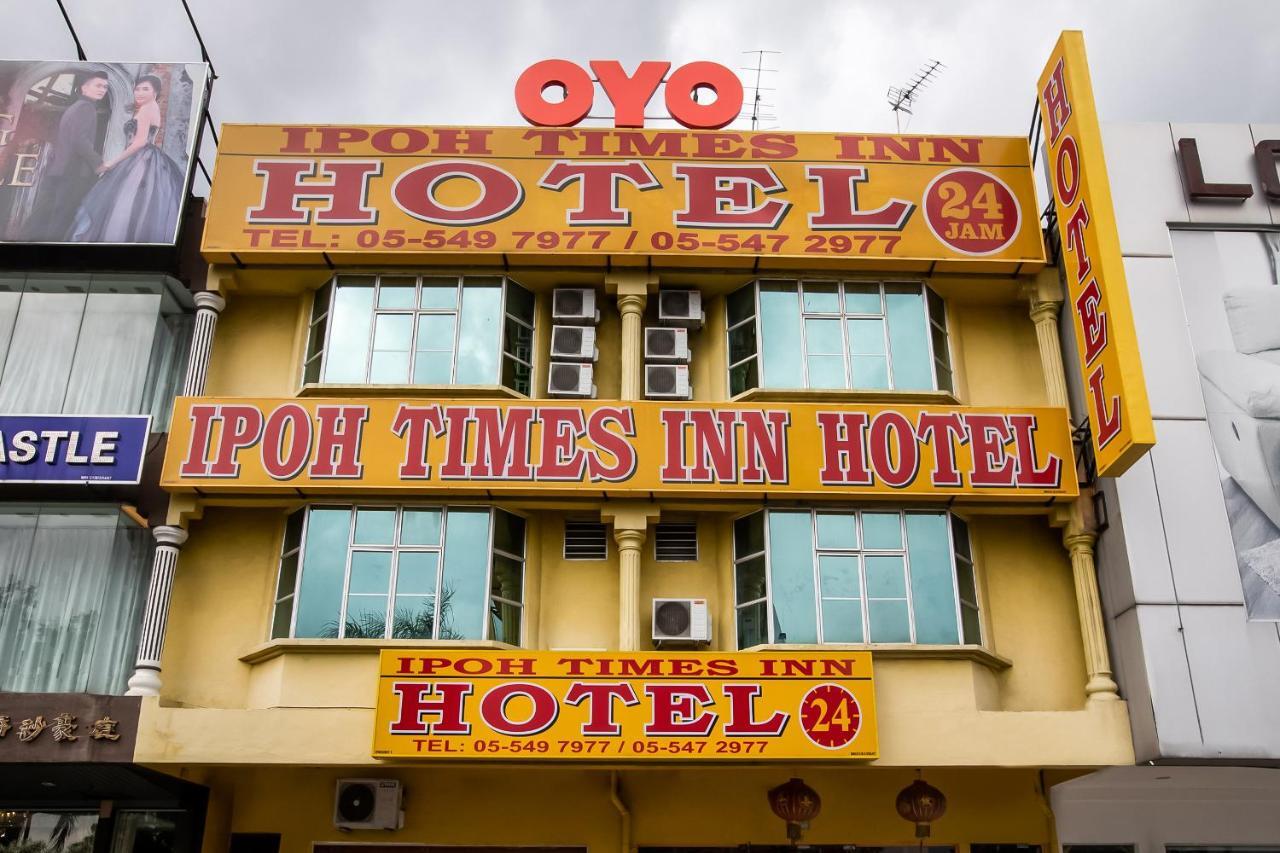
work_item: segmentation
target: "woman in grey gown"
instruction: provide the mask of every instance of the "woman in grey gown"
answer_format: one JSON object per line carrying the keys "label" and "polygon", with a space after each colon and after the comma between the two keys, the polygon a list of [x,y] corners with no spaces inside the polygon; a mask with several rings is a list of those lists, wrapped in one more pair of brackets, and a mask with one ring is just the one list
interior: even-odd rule
{"label": "woman in grey gown", "polygon": [[169,243],[173,240],[183,189],[183,173],[179,166],[153,142],[161,127],[161,115],[158,100],[161,90],[161,80],[153,75],[144,75],[138,79],[134,89],[134,115],[125,125],[125,136],[129,141],[122,152],[99,167],[100,179],[81,204],[67,238],[73,242],[140,243]]}

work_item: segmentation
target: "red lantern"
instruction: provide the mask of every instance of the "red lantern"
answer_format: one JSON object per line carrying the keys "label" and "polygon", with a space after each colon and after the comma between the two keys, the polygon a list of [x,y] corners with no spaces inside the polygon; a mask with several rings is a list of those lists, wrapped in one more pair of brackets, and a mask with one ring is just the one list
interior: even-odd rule
{"label": "red lantern", "polygon": [[916,838],[921,839],[930,837],[930,823],[939,819],[945,814],[947,806],[946,796],[939,790],[919,778],[897,794],[896,805],[897,812],[902,818],[915,824],[916,830]]}
{"label": "red lantern", "polygon": [[808,828],[809,822],[819,814],[821,809],[821,799],[817,792],[796,777],[772,789],[768,793],[769,804],[774,814],[786,822],[788,839],[794,844],[800,840],[802,831]]}

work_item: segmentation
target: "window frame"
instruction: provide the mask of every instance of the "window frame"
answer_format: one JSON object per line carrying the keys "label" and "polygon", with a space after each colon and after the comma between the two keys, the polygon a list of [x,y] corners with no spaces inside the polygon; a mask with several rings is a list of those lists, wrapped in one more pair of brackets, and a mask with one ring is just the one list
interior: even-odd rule
{"label": "window frame", "polygon": [[[433,636],[429,638],[408,638],[423,643],[440,643],[440,599],[443,580],[448,517],[450,509],[486,509],[489,515],[481,637],[471,642],[492,640],[491,605],[495,601],[518,607],[521,613],[519,648],[526,646],[527,624],[524,618],[528,588],[528,515],[490,504],[406,503],[321,501],[309,503],[295,511],[304,514],[297,552],[298,562],[293,591],[287,596],[273,596],[272,615],[268,625],[268,641],[300,639],[341,642],[353,639],[345,637],[352,557],[355,551],[392,554],[387,590],[387,617],[384,622],[384,642],[400,639],[392,636],[400,551],[438,554],[433,601]],[[340,603],[337,616],[338,636],[296,638],[299,598],[312,510],[317,508],[350,509]],[[441,514],[439,545],[399,545],[404,510],[439,510]],[[392,545],[358,545],[354,542],[358,513],[360,509],[394,510],[396,514]],[[492,591],[495,554],[519,562],[522,568],[521,577],[520,602],[494,595]],[[521,518],[525,524],[524,557],[495,547],[496,512],[503,512]],[[273,637],[275,609],[285,598],[292,601],[288,637]],[[285,559],[294,549],[287,549],[287,523],[292,514],[286,515],[275,588],[277,593]]]}
{"label": "window frame", "polygon": [[[371,388],[408,386],[433,387],[457,385],[458,357],[464,292],[468,280],[491,279],[498,282],[500,295],[496,334],[496,359],[497,373],[491,385],[503,387],[525,397],[533,397],[537,349],[532,343],[536,334],[537,294],[503,272],[469,275],[465,272],[394,270],[352,271],[333,274],[321,287],[312,291],[301,373],[302,385],[354,385]],[[325,377],[329,366],[330,342],[337,298],[342,278],[372,278],[373,293],[368,337],[365,346],[364,380],[358,382],[328,382]],[[385,383],[371,381],[371,374],[378,317],[395,315],[408,316],[412,319],[408,349],[408,379],[404,382]],[[418,383],[413,380],[418,351],[419,319],[423,316],[452,316],[453,326],[449,379],[446,383]],[[414,306],[406,308],[380,308],[378,302],[384,278],[414,279]],[[455,300],[453,308],[421,308],[421,296],[424,280],[455,278]],[[531,342],[527,361],[510,349],[505,327],[508,319],[528,330]],[[509,358],[527,368],[529,375],[529,388],[526,392],[502,382],[504,361]],[[529,293],[534,321],[529,322],[509,310],[509,287],[518,287]],[[318,377],[312,381],[307,379],[307,366],[319,358]],[[318,351],[311,350],[311,339],[317,326],[323,329]],[[320,310],[320,295],[327,290],[327,304]],[[468,383],[465,387],[481,387]]]}
{"label": "window frame", "polygon": [[[906,518],[908,514],[943,515],[947,525],[947,550],[950,560],[958,645],[982,647],[984,635],[977,569],[970,535],[968,561],[973,575],[974,591],[974,610],[977,615],[978,637],[969,642],[965,636],[963,610],[966,605],[961,593],[957,562],[960,555],[956,548],[955,513],[945,508],[937,509],[864,506],[810,506],[787,508],[762,507],[730,518],[730,537],[737,521],[758,514],[762,516],[764,550],[741,556],[732,551],[733,580],[734,646],[739,651],[743,650],[738,633],[738,615],[744,609],[764,603],[767,632],[766,645],[780,645],[773,616],[772,547],[768,514],[774,511],[808,513],[812,539],[811,561],[814,589],[814,625],[819,645],[839,646],[846,645],[866,646],[901,645],[901,642],[880,643],[870,639],[870,614],[866,578],[866,556],[900,555],[903,559],[904,599],[875,599],[880,600],[906,600],[908,611],[909,645],[929,648],[940,644],[918,643]],[[825,554],[858,557],[859,595],[857,599],[842,597],[828,598],[823,596],[820,557]],[[863,640],[856,642],[824,640],[822,605],[825,600],[859,601]],[[818,545],[817,517],[821,514],[855,515],[858,547],[850,549],[823,548]],[[864,512],[898,514],[902,545],[901,549],[866,549],[862,518]],[[765,596],[745,602],[739,602],[737,575],[739,564],[758,558],[764,556]],[[968,527],[968,519],[960,518],[962,522]]]}
{"label": "window frame", "polygon": [[[726,388],[731,399],[752,390],[788,390],[866,393],[905,393],[938,392],[954,394],[955,372],[947,313],[947,302],[925,279],[861,278],[804,276],[795,278],[775,277],[760,277],[725,295]],[[799,388],[768,384],[764,359],[761,290],[762,283],[793,284],[798,305],[802,384]],[[926,341],[932,384],[931,389],[904,389],[895,387],[893,357],[888,320],[887,287],[896,286],[919,287],[925,323],[922,331]],[[855,387],[853,377],[848,322],[859,319],[877,319],[881,322],[888,388]],[[826,388],[812,386],[809,375],[809,348],[807,322],[811,319],[837,320],[840,324],[845,383],[842,387]],[[880,309],[879,314],[848,313],[845,287],[849,285],[876,285],[879,291]],[[839,307],[836,312],[806,311],[804,304],[805,285],[835,285]],[[754,322],[753,352],[735,361],[731,361],[731,339],[734,332]],[[729,300],[744,288],[751,288],[753,312],[735,323],[729,316]],[[734,394],[732,379],[733,371],[755,359],[758,383]],[[940,360],[933,341],[935,328],[946,344],[945,360]],[[941,387],[939,377],[940,367],[948,370],[950,388]],[[936,316],[930,305],[931,294],[941,306],[942,317]]]}

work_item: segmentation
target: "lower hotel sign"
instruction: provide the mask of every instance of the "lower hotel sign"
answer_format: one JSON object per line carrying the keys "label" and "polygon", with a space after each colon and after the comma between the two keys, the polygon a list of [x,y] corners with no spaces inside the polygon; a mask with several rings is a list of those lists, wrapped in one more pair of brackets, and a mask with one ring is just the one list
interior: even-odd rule
{"label": "lower hotel sign", "polygon": [[878,754],[872,663],[869,653],[619,653],[424,651],[382,650],[373,749],[374,758],[585,760],[741,760],[874,759]]}

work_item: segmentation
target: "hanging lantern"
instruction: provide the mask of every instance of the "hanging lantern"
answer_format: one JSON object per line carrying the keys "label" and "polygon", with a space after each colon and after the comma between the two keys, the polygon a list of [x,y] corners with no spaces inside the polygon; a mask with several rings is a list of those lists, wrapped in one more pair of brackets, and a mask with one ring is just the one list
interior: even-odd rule
{"label": "hanging lantern", "polygon": [[897,812],[902,818],[915,824],[916,838],[923,839],[930,836],[930,824],[939,819],[945,814],[947,806],[946,796],[939,790],[928,784],[922,778],[918,778],[897,794],[896,805]]}
{"label": "hanging lantern", "polygon": [[792,778],[787,782],[772,789],[768,793],[769,804],[774,814],[786,822],[788,840],[794,845],[800,840],[802,831],[809,828],[809,822],[818,815],[821,809],[821,798],[818,793],[798,778]]}

